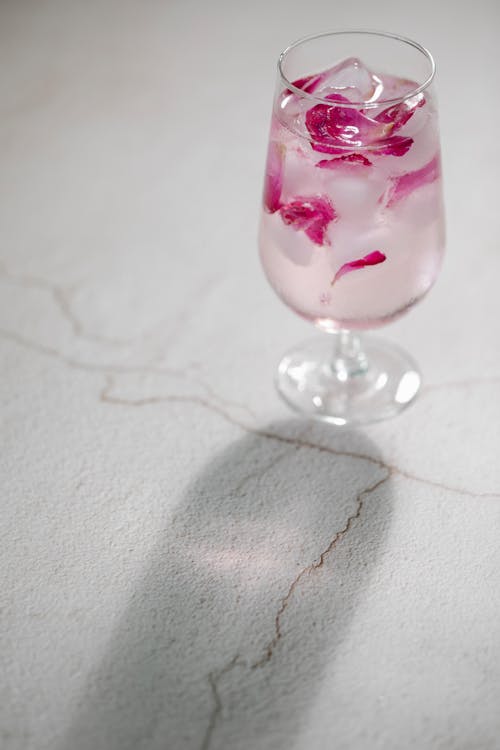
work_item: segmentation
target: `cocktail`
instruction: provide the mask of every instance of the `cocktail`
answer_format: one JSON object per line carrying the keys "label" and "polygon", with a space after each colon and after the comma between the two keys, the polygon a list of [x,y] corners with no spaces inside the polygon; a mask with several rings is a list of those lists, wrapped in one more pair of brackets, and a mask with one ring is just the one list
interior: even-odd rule
{"label": "cocktail", "polygon": [[444,249],[444,219],[437,107],[432,91],[435,66],[430,53],[419,44],[391,34],[360,31],[341,31],[310,37],[289,46],[279,57],[277,86],[270,133],[259,238],[260,256],[269,282],[286,305],[330,336],[319,337],[290,351],[280,363],[277,379],[278,391],[295,410],[338,424],[369,422],[391,416],[407,406],[417,394],[421,378],[417,367],[405,352],[383,340],[359,333],[395,321],[425,296],[438,276]]}

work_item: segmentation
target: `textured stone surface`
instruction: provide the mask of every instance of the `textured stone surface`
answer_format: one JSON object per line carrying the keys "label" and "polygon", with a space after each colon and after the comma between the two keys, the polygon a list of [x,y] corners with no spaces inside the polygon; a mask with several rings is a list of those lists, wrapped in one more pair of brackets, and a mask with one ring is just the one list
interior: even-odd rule
{"label": "textured stone surface", "polygon": [[[420,3],[416,13],[402,3],[267,3],[9,0],[0,5],[0,171],[1,533],[0,746],[6,750],[376,750],[498,748],[500,688],[500,462],[500,400],[498,204],[498,7],[480,0],[457,16],[454,3]],[[335,26],[385,27],[416,38],[433,49],[438,60],[450,250],[442,277],[429,299],[385,334],[414,352],[427,382],[419,402],[399,419],[357,431],[336,431],[296,420],[278,401],[271,382],[278,354],[311,331],[280,304],[267,287],[257,262],[255,236],[276,52],[297,36]]]}

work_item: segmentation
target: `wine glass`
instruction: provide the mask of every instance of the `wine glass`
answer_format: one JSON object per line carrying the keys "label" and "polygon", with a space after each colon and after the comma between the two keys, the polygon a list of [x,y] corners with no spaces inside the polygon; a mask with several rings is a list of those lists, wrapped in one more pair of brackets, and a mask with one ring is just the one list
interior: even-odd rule
{"label": "wine glass", "polygon": [[420,44],[394,34],[359,30],[328,32],[296,41],[280,55],[268,150],[259,236],[260,256],[268,281],[285,304],[327,334],[302,344],[286,354],[279,365],[276,383],[281,395],[294,410],[338,425],[367,423],[398,414],[415,398],[422,380],[418,369],[408,354],[391,343],[359,332],[385,325],[399,318],[425,296],[438,275],[444,250],[444,218],[437,109],[432,87],[436,67],[430,53]]}

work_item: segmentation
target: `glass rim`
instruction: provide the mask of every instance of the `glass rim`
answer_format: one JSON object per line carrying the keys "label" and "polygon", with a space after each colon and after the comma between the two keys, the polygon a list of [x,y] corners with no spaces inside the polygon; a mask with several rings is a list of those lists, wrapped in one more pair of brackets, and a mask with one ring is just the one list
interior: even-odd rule
{"label": "glass rim", "polygon": [[305,99],[309,99],[317,103],[332,105],[333,101],[304,91],[293,84],[285,75],[283,71],[283,64],[289,52],[303,43],[324,37],[351,34],[369,35],[388,38],[407,44],[422,53],[430,64],[430,74],[422,84],[401,96],[394,98],[380,99],[376,101],[343,102],[336,105],[348,108],[373,108],[382,105],[393,105],[401,103],[414,97],[429,87],[435,77],[436,65],[433,57],[429,50],[419,43],[411,39],[395,33],[369,29],[347,28],[309,35],[298,39],[286,47],[279,55],[277,66],[280,79],[290,91]]}

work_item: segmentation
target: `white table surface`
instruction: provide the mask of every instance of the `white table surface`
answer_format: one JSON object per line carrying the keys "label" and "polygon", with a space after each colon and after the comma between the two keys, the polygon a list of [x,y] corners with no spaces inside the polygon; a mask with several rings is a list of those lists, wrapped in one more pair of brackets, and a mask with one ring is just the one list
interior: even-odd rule
{"label": "white table surface", "polygon": [[[0,4],[0,147],[1,545],[1,746],[3,750],[427,750],[487,750],[500,747],[500,429],[499,74],[498,3],[266,2],[11,0]],[[279,401],[271,384],[276,360],[289,346],[314,332],[280,304],[267,286],[257,260],[256,229],[276,55],[289,41],[316,30],[349,26],[385,28],[414,37],[429,47],[437,57],[450,251],[440,280],[427,301],[384,334],[410,349],[422,367],[427,386],[416,404],[398,419],[350,433],[308,424],[294,418]]]}

